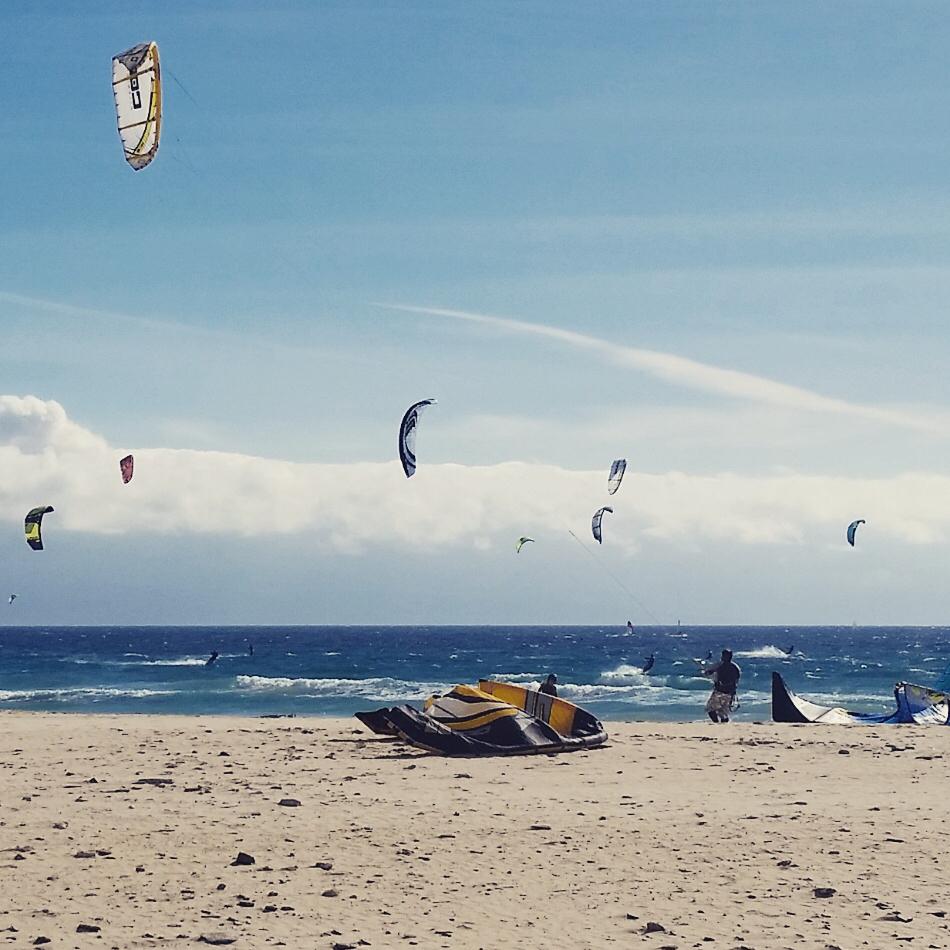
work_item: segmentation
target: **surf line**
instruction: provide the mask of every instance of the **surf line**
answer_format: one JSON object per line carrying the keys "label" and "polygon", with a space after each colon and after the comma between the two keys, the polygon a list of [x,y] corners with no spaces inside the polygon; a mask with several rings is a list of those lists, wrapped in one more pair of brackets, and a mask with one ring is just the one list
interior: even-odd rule
{"label": "surf line", "polygon": [[568,532],[571,536],[578,544],[618,586],[622,591],[626,593],[637,606],[642,610],[659,626],[666,626],[663,622],[633,593],[602,559],[597,556],[569,527]]}

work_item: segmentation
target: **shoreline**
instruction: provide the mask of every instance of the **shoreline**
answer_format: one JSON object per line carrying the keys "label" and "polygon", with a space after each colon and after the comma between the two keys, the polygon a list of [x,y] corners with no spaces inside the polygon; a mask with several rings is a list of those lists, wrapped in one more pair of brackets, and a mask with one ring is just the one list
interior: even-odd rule
{"label": "shoreline", "polygon": [[[692,723],[611,723],[605,747],[559,755],[481,759],[437,757],[369,734],[353,719],[0,712],[0,858],[11,895],[0,913],[0,933],[11,946],[26,946],[45,936],[52,947],[159,947],[220,935],[243,947],[504,947],[543,941],[574,948],[606,946],[800,948],[883,946],[913,936],[915,946],[950,946],[937,858],[950,844],[942,801],[932,793],[944,780],[943,731],[911,726],[884,728]],[[254,865],[231,865],[241,851],[254,856]]]}

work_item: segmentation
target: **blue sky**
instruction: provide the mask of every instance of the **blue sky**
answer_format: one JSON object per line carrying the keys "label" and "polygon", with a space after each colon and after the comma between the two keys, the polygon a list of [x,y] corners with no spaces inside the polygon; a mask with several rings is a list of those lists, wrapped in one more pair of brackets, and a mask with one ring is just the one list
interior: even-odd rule
{"label": "blue sky", "polygon": [[[165,3],[5,3],[0,10],[0,295],[1,460],[20,479],[0,491],[11,585],[28,589],[43,571],[43,596],[20,596],[17,619],[26,622],[611,622],[639,611],[569,539],[566,525],[585,537],[611,459],[626,455],[631,467],[601,556],[661,619],[697,622],[944,622],[950,599],[939,579],[950,535],[943,473],[948,465],[949,119],[944,59],[950,32],[941,4],[725,3]],[[137,174],[122,161],[109,84],[110,56],[148,38],[160,44],[165,82],[165,128],[157,160]],[[390,477],[397,421],[409,402],[435,395],[441,404],[426,417],[419,450],[430,470],[409,482]],[[17,533],[23,502],[58,506],[47,551],[33,556]],[[131,496],[98,473],[101,460],[133,448],[141,460]],[[459,319],[448,310],[579,333],[603,343],[600,349],[510,325]],[[375,529],[353,544],[338,536],[339,509],[364,510]],[[771,381],[835,403],[818,409],[768,396]],[[743,395],[705,384],[706,366],[744,374]],[[666,354],[662,371],[609,355],[608,346]],[[861,548],[841,550],[845,525],[866,516]],[[527,532],[549,538],[513,561],[513,540]],[[415,539],[398,512],[421,505]],[[280,529],[247,511],[280,510]],[[21,442],[25,418],[36,441],[32,453]]]}

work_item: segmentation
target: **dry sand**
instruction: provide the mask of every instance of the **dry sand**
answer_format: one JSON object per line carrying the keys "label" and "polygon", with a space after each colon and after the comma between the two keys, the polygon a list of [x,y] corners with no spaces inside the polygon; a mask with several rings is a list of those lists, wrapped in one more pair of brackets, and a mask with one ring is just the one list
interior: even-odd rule
{"label": "dry sand", "polygon": [[[945,788],[950,730],[929,727],[808,727],[738,724],[612,724],[608,747],[569,755],[482,760],[440,758],[367,735],[354,720],[57,715],[0,713],[0,945],[98,948],[182,947],[218,935],[236,948],[431,947],[494,948],[546,944],[553,947],[760,948],[950,947],[950,907],[943,858],[950,851]],[[254,856],[254,865],[231,865],[240,850]]]}

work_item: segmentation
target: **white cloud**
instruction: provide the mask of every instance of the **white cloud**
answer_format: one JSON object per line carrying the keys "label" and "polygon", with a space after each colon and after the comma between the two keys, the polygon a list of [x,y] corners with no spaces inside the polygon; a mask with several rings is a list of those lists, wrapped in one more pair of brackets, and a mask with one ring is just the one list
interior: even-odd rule
{"label": "white cloud", "polygon": [[489,545],[510,546],[519,534],[564,540],[570,527],[586,539],[593,509],[609,501],[617,511],[605,523],[606,545],[628,553],[658,542],[698,549],[713,541],[730,545],[823,544],[844,548],[843,531],[852,518],[865,517],[862,543],[935,543],[950,540],[950,477],[913,472],[874,480],[791,474],[756,477],[729,473],[699,476],[675,471],[648,475],[631,468],[619,494],[608,500],[605,490],[606,471],[573,471],[550,465],[513,462],[484,466],[426,463],[426,432],[419,434],[420,467],[414,479],[405,480],[398,463],[302,464],[224,452],[136,448],[136,475],[130,486],[121,485],[117,464],[121,451],[69,419],[60,404],[32,397],[0,396],[0,508],[6,521],[19,523],[29,506],[52,503],[56,510],[47,526],[48,536],[57,531],[235,535],[273,539],[292,532],[312,536],[317,544],[354,554],[375,547],[416,547],[432,551],[452,544],[481,549]]}
{"label": "white cloud", "polygon": [[814,413],[829,413],[863,419],[914,430],[948,434],[948,428],[938,420],[897,410],[860,404],[825,396],[813,391],[752,374],[720,367],[669,353],[627,346],[589,335],[552,326],[451,309],[391,304],[380,304],[388,309],[411,313],[447,317],[492,327],[501,331],[532,335],[554,340],[595,354],[609,363],[639,370],[667,382],[694,390]]}

